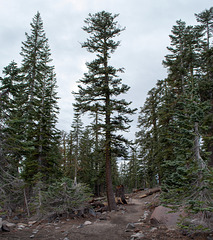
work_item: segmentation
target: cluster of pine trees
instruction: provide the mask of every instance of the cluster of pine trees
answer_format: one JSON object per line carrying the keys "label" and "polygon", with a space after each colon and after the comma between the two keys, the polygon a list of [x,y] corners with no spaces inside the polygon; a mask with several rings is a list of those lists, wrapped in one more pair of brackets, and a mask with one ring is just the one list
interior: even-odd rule
{"label": "cluster of pine trees", "polygon": [[195,15],[198,25],[194,26],[187,26],[184,21],[178,20],[172,29],[170,37],[172,43],[168,49],[169,53],[165,57],[163,64],[168,69],[168,75],[166,79],[158,81],[155,87],[150,90],[144,105],[140,110],[138,125],[139,129],[136,142],[139,150],[138,155],[141,160],[140,165],[143,169],[144,176],[147,185],[151,187],[157,184],[161,184],[162,186],[164,201],[176,203],[184,201],[188,202],[195,209],[207,209],[207,206],[212,208],[212,195],[213,177],[212,173],[213,159],[213,47],[212,43],[213,31],[213,8]]}
{"label": "cluster of pine trees", "polygon": [[[130,108],[130,103],[118,97],[128,92],[129,87],[123,83],[118,74],[123,72],[123,68],[116,68],[110,65],[110,57],[121,43],[114,40],[125,29],[120,27],[115,19],[119,16],[104,11],[89,15],[85,22],[83,30],[89,34],[87,41],[81,46],[96,56],[94,60],[86,64],[88,69],[83,78],[79,80],[78,91],[73,93],[75,97],[73,107],[75,112],[69,133],[57,129],[57,116],[59,112],[56,79],[54,68],[51,64],[51,57],[49,45],[43,28],[43,24],[39,11],[35,16],[31,24],[31,33],[26,35],[26,41],[22,43],[21,53],[22,59],[20,68],[13,60],[3,71],[3,75],[0,79],[0,204],[13,211],[17,206],[25,206],[29,214],[28,203],[37,198],[37,210],[42,203],[42,192],[47,191],[51,184],[65,178],[73,180],[73,187],[79,182],[88,184],[94,194],[98,196],[107,191],[109,210],[116,209],[112,186],[123,184],[127,190],[150,187],[162,185],[162,200],[171,203],[187,202],[193,209],[212,211],[213,159],[213,46],[212,42],[213,32],[213,8],[196,15],[198,25],[188,27],[184,21],[179,20],[173,28],[170,36],[171,45],[163,63],[168,70],[168,77],[158,81],[155,87],[150,90],[144,105],[140,111],[138,121],[138,130],[134,144],[123,137],[122,132],[128,131],[131,121],[128,116],[134,114],[136,110]],[[84,126],[81,117],[86,112],[92,121],[90,125]],[[60,193],[60,184],[55,184]],[[121,163],[121,159],[126,160]]]}
{"label": "cluster of pine trees", "polygon": [[40,181],[49,182],[60,174],[59,162],[60,156],[59,146],[60,132],[56,127],[57,119],[57,115],[59,111],[58,104],[58,99],[56,89],[56,79],[53,66],[51,65],[50,50],[43,26],[40,14],[38,12],[33,19],[31,26],[31,33],[26,35],[26,41],[22,42],[21,52],[22,60],[20,68],[14,60],[4,68],[0,86],[0,176],[0,183],[1,199],[4,195],[8,206],[16,205],[18,199],[13,196],[16,192],[20,199],[19,191],[27,190],[22,186],[28,186],[28,191],[24,191],[26,196],[31,194],[31,189]]}

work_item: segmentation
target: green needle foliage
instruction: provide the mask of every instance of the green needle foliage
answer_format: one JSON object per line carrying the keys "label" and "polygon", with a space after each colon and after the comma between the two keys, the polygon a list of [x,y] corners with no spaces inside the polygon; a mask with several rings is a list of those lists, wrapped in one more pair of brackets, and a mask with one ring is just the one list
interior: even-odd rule
{"label": "green needle foliage", "polygon": [[121,94],[125,94],[129,89],[128,85],[123,84],[117,74],[124,71],[121,69],[117,69],[109,64],[109,62],[112,53],[116,50],[120,43],[119,41],[114,41],[114,38],[120,35],[124,28],[120,28],[115,20],[118,16],[104,11],[93,14],[89,14],[89,17],[85,21],[86,26],[82,28],[90,35],[86,42],[82,43],[82,47],[87,49],[90,52],[96,54],[96,59],[89,63],[87,63],[88,73],[84,73],[84,78],[80,80],[79,89],[78,93],[75,93],[76,99],[75,107],[83,112],[88,112],[95,113],[98,107],[99,116],[103,117],[103,122],[100,127],[102,128],[105,136],[105,149],[106,171],[106,178],[108,202],[109,210],[116,209],[116,206],[113,194],[111,170],[112,153],[111,151],[113,142],[118,150],[121,146],[120,142],[125,142],[125,139],[120,135],[114,134],[119,131],[125,131],[129,129],[129,123],[132,121],[125,115],[134,113],[134,110],[129,108],[130,103],[127,102],[123,99],[116,98]]}
{"label": "green needle foliage", "polygon": [[21,70],[24,75],[24,79],[25,89],[24,94],[25,100],[25,104],[22,106],[24,110],[26,139],[30,144],[30,151],[27,151],[23,163],[23,170],[22,175],[26,182],[32,183],[37,173],[42,173],[42,179],[46,181],[50,180],[58,174],[57,166],[57,162],[60,158],[58,149],[59,147],[59,132],[56,127],[57,119],[57,115],[59,110],[57,102],[58,100],[56,89],[56,80],[54,72],[54,67],[49,64],[51,62],[49,45],[43,28],[43,24],[39,11],[32,20],[31,27],[31,33],[30,35],[26,33],[27,40],[23,43],[21,55],[23,57]]}

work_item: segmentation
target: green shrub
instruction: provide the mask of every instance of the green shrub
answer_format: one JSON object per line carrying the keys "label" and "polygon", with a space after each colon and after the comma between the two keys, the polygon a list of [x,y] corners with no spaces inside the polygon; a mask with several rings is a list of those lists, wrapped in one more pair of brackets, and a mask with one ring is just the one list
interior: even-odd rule
{"label": "green shrub", "polygon": [[41,202],[40,211],[43,213],[51,212],[60,213],[67,213],[74,209],[83,207],[90,198],[91,196],[91,192],[87,185],[80,183],[75,185],[72,180],[66,177],[65,177],[58,181],[57,181],[48,186],[46,190],[41,191]]}

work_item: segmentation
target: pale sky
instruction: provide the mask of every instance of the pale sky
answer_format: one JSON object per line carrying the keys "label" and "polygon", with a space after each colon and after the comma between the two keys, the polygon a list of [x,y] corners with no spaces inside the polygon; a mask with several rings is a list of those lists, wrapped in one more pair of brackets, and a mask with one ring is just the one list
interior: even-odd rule
{"label": "pale sky", "polygon": [[[20,53],[22,44],[26,39],[25,32],[30,33],[31,28],[30,23],[38,10],[41,14],[47,38],[48,38],[57,79],[59,102],[60,111],[58,128],[69,132],[72,121],[73,113],[72,105],[74,100],[71,91],[77,91],[77,86],[76,81],[82,78],[86,71],[85,62],[94,58],[94,55],[81,48],[80,43],[84,42],[88,36],[82,29],[84,25],[84,19],[87,18],[89,13],[94,13],[104,10],[116,14],[120,14],[117,20],[121,27],[126,27],[119,37],[121,44],[112,56],[112,65],[117,68],[124,67],[126,72],[120,75],[124,83],[131,87],[129,91],[125,96],[127,101],[132,101],[132,108],[139,108],[143,106],[147,93],[156,83],[158,79],[164,79],[166,76],[166,70],[162,65],[162,61],[167,53],[167,48],[170,44],[169,35],[177,20],[185,21],[187,25],[196,25],[196,20],[194,14],[200,12],[213,6],[213,0],[0,0],[0,76],[2,76],[2,70],[6,66],[13,60],[20,65],[22,59]],[[128,137],[133,139],[136,129],[138,114],[136,114]]]}

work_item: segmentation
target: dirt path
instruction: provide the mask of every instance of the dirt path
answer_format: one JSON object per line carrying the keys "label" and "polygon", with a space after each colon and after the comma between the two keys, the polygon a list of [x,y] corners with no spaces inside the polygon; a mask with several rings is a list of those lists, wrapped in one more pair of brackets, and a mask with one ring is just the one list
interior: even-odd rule
{"label": "dirt path", "polygon": [[[162,226],[160,227],[150,226],[147,215],[147,220],[140,220],[141,218],[145,218],[147,211],[147,205],[155,200],[155,194],[154,194],[143,199],[138,198],[140,194],[136,194],[133,198],[129,200],[129,205],[121,206],[119,211],[106,212],[97,218],[83,218],[71,220],[69,219],[64,219],[54,223],[42,223],[36,226],[27,227],[22,230],[13,229],[7,233],[0,233],[0,240],[24,240],[28,239],[41,240],[112,240],[140,239],[149,240],[154,239],[158,240],[185,239],[190,239],[182,235],[176,230],[169,230]],[[127,229],[128,223],[134,223],[134,229]],[[136,234],[142,238],[132,238]],[[89,221],[87,225],[85,225],[85,221]]]}

